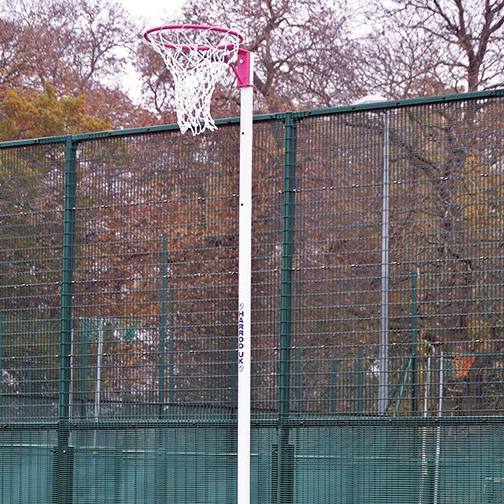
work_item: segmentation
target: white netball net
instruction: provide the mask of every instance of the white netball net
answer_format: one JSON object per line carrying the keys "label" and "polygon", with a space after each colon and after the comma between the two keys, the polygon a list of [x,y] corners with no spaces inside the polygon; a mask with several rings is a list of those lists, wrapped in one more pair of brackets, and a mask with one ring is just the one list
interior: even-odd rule
{"label": "white netball net", "polygon": [[177,122],[183,134],[190,128],[194,136],[206,130],[217,130],[215,123],[210,114],[211,99],[217,83],[229,70],[229,65],[236,62],[239,47],[240,39],[236,32],[216,30],[211,28],[204,29],[181,25],[176,27],[168,27],[148,33],[148,41],[152,46],[162,57],[174,80],[174,87]]}

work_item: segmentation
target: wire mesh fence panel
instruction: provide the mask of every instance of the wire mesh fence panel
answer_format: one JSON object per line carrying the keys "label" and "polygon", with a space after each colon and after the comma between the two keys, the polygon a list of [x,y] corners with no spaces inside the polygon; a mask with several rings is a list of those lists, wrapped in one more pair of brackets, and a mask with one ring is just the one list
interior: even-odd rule
{"label": "wire mesh fence panel", "polygon": [[58,405],[60,312],[61,294],[60,290],[63,222],[61,211],[64,188],[64,174],[65,152],[61,144],[51,145],[33,145],[0,151],[1,194],[0,209],[1,256],[0,269],[0,410],[3,423],[26,420],[48,421],[56,418]]}
{"label": "wire mesh fence panel", "polygon": [[232,432],[228,429],[187,428],[179,427],[170,429],[142,429],[82,431],[75,438],[75,466],[74,503],[99,502],[143,502],[147,503],[168,502],[178,503],[233,502],[236,480],[234,467],[235,463],[235,451]]}
{"label": "wire mesh fence panel", "polygon": [[[253,503],[499,503],[504,489],[503,456],[504,364],[502,358],[503,241],[504,99],[501,91],[473,95],[259,117],[254,123],[252,283],[252,382],[251,497]],[[237,359],[239,128],[234,120],[221,122],[218,132],[198,137],[182,136],[173,126],[0,145],[0,226],[2,254],[0,258],[0,501],[11,503],[236,503],[236,483],[238,366]]]}
{"label": "wire mesh fence panel", "polygon": [[231,379],[234,360],[232,346],[235,323],[235,296],[237,277],[237,146],[225,141],[230,135],[229,128],[223,128],[216,136],[200,139],[184,137],[175,132],[86,142],[81,144],[79,152],[77,207],[79,226],[76,247],[76,281],[74,311],[79,326],[80,368],[81,402],[94,405],[94,415],[101,417],[162,418],[166,416],[218,417],[230,418],[232,405]]}
{"label": "wire mesh fence panel", "polygon": [[52,502],[53,468],[53,447],[56,441],[55,431],[44,430],[38,429],[0,433],[0,448],[1,452],[0,475],[0,501],[7,503],[32,503],[45,503]]}
{"label": "wire mesh fence panel", "polygon": [[251,409],[253,418],[275,418],[278,407],[278,380],[279,336],[280,283],[282,264],[282,256],[284,252],[283,233],[284,177],[285,149],[285,134],[283,121],[278,120],[258,123],[254,130],[253,187],[252,255],[253,259],[252,270],[252,399]]}
{"label": "wire mesh fence panel", "polygon": [[490,428],[475,424],[461,427],[421,428],[417,426],[399,427],[384,424],[380,426],[341,426],[337,428],[294,429],[292,438],[295,444],[294,475],[296,502],[312,502],[316,503],[335,502],[406,503],[459,502],[465,503],[484,502],[499,502],[492,500],[502,488],[502,426]]}
{"label": "wire mesh fence panel", "polygon": [[389,300],[390,304],[389,335],[391,362],[397,361],[396,368],[409,370],[410,385],[395,397],[400,415],[417,414],[421,411],[419,386],[425,379],[427,356],[444,356],[444,415],[494,415],[502,412],[502,377],[500,362],[502,342],[502,255],[499,224],[503,200],[501,171],[495,161],[502,149],[502,102],[474,99],[472,101],[421,106],[413,110],[403,109],[396,111],[390,119],[390,269]]}
{"label": "wire mesh fence panel", "polygon": [[[369,364],[377,362],[380,313],[380,257],[382,162],[382,137],[378,128],[369,126],[368,122],[379,121],[375,113],[363,112],[302,120],[298,129],[296,189],[295,245],[293,291],[293,336],[298,352],[301,377],[298,409],[301,413],[320,414],[350,414],[376,411],[377,388],[364,388],[363,373],[370,374]],[[365,356],[358,359],[360,348],[366,348]],[[367,393],[364,407],[364,389]]]}

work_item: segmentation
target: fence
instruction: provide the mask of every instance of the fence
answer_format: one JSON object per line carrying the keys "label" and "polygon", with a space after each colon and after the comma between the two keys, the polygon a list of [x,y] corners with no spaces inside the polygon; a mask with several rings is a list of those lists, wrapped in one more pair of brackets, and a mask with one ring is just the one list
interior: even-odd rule
{"label": "fence", "polygon": [[[504,503],[504,322],[504,91],[256,117],[254,125],[253,245],[252,502],[260,504]],[[236,503],[236,335],[239,137],[236,120],[221,121],[217,132],[201,137],[182,136],[174,126],[0,143],[0,415],[0,502],[8,504],[177,503]]]}

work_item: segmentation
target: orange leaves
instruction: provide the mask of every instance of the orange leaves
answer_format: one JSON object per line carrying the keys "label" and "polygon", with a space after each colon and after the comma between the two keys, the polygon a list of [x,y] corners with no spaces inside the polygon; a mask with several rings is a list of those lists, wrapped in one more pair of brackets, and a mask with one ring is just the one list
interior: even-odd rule
{"label": "orange leaves", "polygon": [[108,120],[93,117],[89,114],[83,97],[56,97],[55,89],[47,84],[43,92],[33,91],[20,91],[10,88],[0,106],[0,140],[10,140],[57,135],[87,131],[97,131],[107,129],[111,126]]}
{"label": "orange leaves", "polygon": [[475,360],[475,354],[471,355],[452,355],[452,359],[455,366],[455,370],[458,378],[462,379],[467,376]]}

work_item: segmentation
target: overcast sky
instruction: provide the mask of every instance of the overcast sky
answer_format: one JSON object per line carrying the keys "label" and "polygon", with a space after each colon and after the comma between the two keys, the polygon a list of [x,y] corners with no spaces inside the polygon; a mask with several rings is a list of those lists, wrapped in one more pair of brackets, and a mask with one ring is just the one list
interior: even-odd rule
{"label": "overcast sky", "polygon": [[[164,24],[167,19],[177,19],[179,11],[185,0],[118,0],[138,21],[144,29],[150,28]],[[133,100],[137,102],[141,102],[141,96],[140,85],[132,67],[126,71],[127,76],[122,83],[125,89]]]}
{"label": "overcast sky", "polygon": [[177,15],[181,6],[185,0],[119,0],[129,12],[147,25],[156,26],[160,24],[163,24],[166,19]]}

